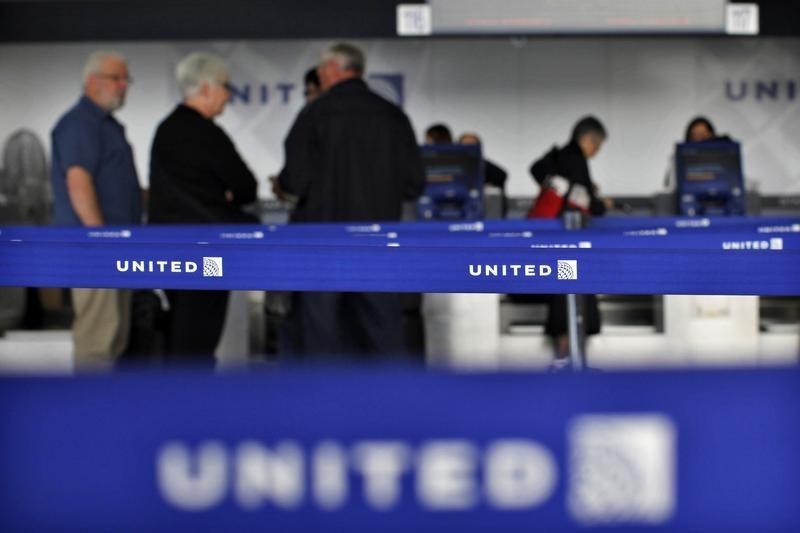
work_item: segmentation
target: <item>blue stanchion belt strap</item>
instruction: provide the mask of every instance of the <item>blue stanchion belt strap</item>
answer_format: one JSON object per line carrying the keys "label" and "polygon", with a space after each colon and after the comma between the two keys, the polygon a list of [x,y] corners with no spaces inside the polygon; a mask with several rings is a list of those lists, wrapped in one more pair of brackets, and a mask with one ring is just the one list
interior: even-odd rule
{"label": "blue stanchion belt strap", "polygon": [[[303,224],[281,225],[172,225],[87,228],[79,227],[48,227],[45,233],[41,227],[9,226],[0,227],[0,240],[24,239],[29,240],[55,239],[60,240],[86,239],[91,240],[116,240],[137,239],[145,242],[182,240],[188,242],[201,240],[258,241],[279,238],[312,238],[390,236],[430,235],[451,238],[478,236],[503,237],[526,237],[539,234],[560,233],[565,229],[561,221],[554,219],[522,219],[516,220],[462,222],[455,223],[433,222],[416,223],[406,222]],[[605,217],[590,220],[588,229],[633,235],[644,235],[655,232],[708,234],[717,231],[752,231],[762,235],[800,233],[800,217]]]}
{"label": "blue stanchion belt strap", "polygon": [[572,231],[517,222],[499,227],[484,227],[479,231],[451,231],[441,224],[442,231],[431,231],[427,224],[394,224],[387,228],[378,224],[359,226],[346,225],[264,226],[221,226],[213,225],[191,226],[147,226],[91,228],[69,227],[40,228],[36,227],[0,227],[0,241],[85,242],[129,242],[148,243],[167,242],[208,244],[213,243],[236,243],[240,244],[320,246],[331,245],[387,246],[396,245],[425,246],[453,246],[559,248],[640,248],[765,249],[794,249],[800,239],[800,223],[783,225],[755,223],[697,228],[675,228],[671,223],[647,227],[637,224],[629,228],[594,228]]}
{"label": "blue stanchion belt strap", "polygon": [[490,532],[633,531],[710,532],[751,531],[800,532],[800,409],[800,375],[795,371],[772,371],[560,376],[503,374],[460,376],[381,371],[233,375],[218,377],[195,375],[124,375],[108,378],[0,379],[0,522],[4,531],[207,531]]}
{"label": "blue stanchion belt strap", "polygon": [[[254,226],[224,227],[215,226],[123,228],[0,228],[0,286],[138,287],[147,288],[303,290],[418,292],[601,293],[666,294],[737,294],[800,295],[800,276],[796,275],[800,252],[800,235],[791,219],[729,224],[713,230],[659,226],[642,229],[639,221],[632,228],[571,231],[539,230],[518,223],[479,230],[452,232],[452,225],[438,224],[440,231],[431,231],[427,224],[363,225]],[[372,228],[368,231],[351,231],[352,227]]]}

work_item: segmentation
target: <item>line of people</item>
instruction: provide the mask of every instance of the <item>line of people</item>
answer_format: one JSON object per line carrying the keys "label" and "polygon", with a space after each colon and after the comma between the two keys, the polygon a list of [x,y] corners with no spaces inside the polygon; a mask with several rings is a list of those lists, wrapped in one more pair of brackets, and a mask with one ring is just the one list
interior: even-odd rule
{"label": "line of people", "polygon": [[[146,214],[148,224],[193,224],[258,222],[244,207],[257,200],[257,181],[225,131],[214,122],[231,97],[230,72],[224,61],[216,55],[196,51],[178,62],[175,73],[182,100],[158,126],[150,152],[149,191],[141,191],[130,144],[113,113],[123,105],[132,80],[125,57],[113,52],[96,52],[89,57],[83,72],[83,95],[59,120],[52,132],[52,178],[55,224],[88,226],[140,224]],[[291,223],[400,220],[403,202],[418,198],[425,185],[423,163],[410,120],[403,110],[371,91],[363,79],[366,63],[362,51],[342,42],[325,49],[318,66],[307,73],[304,82],[307,102],[296,118],[284,142],[285,164],[279,175],[271,178],[274,195],[292,201]],[[294,354],[400,354],[404,352],[402,299],[398,294],[309,292],[294,294],[283,334],[285,351]],[[73,332],[75,361],[78,368],[110,368],[130,344],[132,291],[125,289],[75,289],[71,291],[74,313]],[[167,323],[163,354],[167,361],[211,365],[223,329],[228,298],[227,291],[166,291]],[[531,175],[544,188],[555,176],[567,179],[570,190],[584,189],[588,211],[598,216],[609,206],[599,196],[586,164],[606,139],[606,130],[598,119],[588,116],[577,123],[568,144],[554,148],[531,166]],[[491,161],[486,161],[486,183],[503,188],[508,174]],[[427,130],[426,143],[452,143],[451,131],[441,124]],[[551,334],[562,354],[563,324],[553,304]],[[477,133],[464,133],[459,143],[481,144]],[[708,121],[689,126],[694,139],[696,128],[714,129]],[[590,314],[589,331],[596,329]]]}
{"label": "line of people", "polygon": [[[151,147],[149,192],[141,192],[130,146],[122,126],[112,114],[122,106],[132,80],[125,57],[113,52],[97,52],[90,56],[83,71],[83,93],[78,102],[61,117],[52,132],[52,176],[55,224],[88,226],[140,224],[146,211],[149,224],[256,222],[242,208],[257,199],[257,181],[228,136],[214,121],[231,97],[230,72],[222,59],[209,53],[192,53],[177,64],[176,79],[183,101],[159,124]],[[418,197],[425,183],[422,163],[410,120],[400,108],[372,92],[364,82],[365,58],[359,48],[341,43],[326,49],[316,70],[322,95],[312,100],[299,113],[285,141],[285,166],[273,186],[296,199],[291,222],[320,222],[400,219],[403,202]],[[295,295],[292,309],[297,353],[401,353],[403,349],[400,295],[312,292]],[[132,290],[75,288],[71,290],[74,313],[73,334],[76,369],[112,368],[130,342]],[[228,293],[224,291],[171,291],[166,291],[168,313],[164,353],[165,361],[211,365],[224,323]],[[307,98],[317,88],[312,75],[306,78]]]}

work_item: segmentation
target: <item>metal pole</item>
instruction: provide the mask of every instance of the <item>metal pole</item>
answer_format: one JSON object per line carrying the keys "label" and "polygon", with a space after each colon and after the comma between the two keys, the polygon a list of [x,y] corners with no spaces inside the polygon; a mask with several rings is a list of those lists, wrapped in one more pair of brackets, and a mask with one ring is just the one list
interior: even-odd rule
{"label": "metal pole", "polygon": [[[582,298],[575,294],[567,294],[567,316],[569,355],[571,368],[575,371],[582,371],[585,367],[585,355],[583,352],[583,339],[584,335],[583,312]],[[583,215],[580,211],[572,210],[568,210],[563,213],[564,226],[566,230],[578,230],[582,228],[584,223]]]}
{"label": "metal pole", "polygon": [[569,355],[571,368],[575,371],[582,371],[585,367],[585,354],[583,350],[583,344],[582,340],[583,336],[582,306],[578,295],[574,294],[567,294],[567,301],[568,336],[569,350]]}

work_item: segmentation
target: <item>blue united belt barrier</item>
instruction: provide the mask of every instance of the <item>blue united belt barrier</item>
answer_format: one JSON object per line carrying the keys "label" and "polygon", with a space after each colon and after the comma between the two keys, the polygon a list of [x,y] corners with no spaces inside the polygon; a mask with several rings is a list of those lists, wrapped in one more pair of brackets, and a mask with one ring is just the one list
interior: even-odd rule
{"label": "blue united belt barrier", "polygon": [[676,216],[609,216],[590,218],[589,226],[596,229],[622,229],[649,228],[663,226],[678,229],[702,229],[744,227],[758,228],[762,227],[769,228],[782,227],[787,231],[800,231],[797,225],[800,221],[800,217],[794,216],[720,216],[698,217]]}
{"label": "blue united belt barrier", "polygon": [[99,378],[0,378],[0,529],[5,532],[27,531],[138,532],[208,531],[487,532],[633,531],[710,532],[800,532],[800,374],[794,370],[778,371],[548,375],[449,375],[385,369],[350,371],[328,370],[207,376],[196,374],[117,375]]}
{"label": "blue united belt barrier", "polygon": [[280,245],[323,246],[332,245],[454,247],[610,248],[660,248],[683,249],[764,250],[797,249],[800,244],[800,223],[795,225],[723,226],[713,229],[669,228],[665,225],[642,229],[586,229],[577,231],[526,229],[519,225],[515,231],[441,232],[419,231],[420,224],[397,225],[392,232],[375,225],[380,231],[351,232],[344,226],[325,227],[313,232],[307,226],[298,231],[295,226],[153,226],[117,228],[70,228],[0,227],[0,242],[66,242],[151,243],[166,242],[189,243],[228,243],[262,245]]}
{"label": "blue united belt barrier", "polygon": [[673,218],[628,220],[629,225],[576,231],[553,230],[552,220],[446,223],[347,224],[270,226],[152,226],[124,228],[0,227],[0,286],[138,287],[152,288],[444,292],[724,294],[799,295],[800,278],[797,274],[800,233],[800,218],[742,218],[724,220]]}
{"label": "blue united belt barrier", "polygon": [[[39,227],[13,226],[0,227],[0,239],[40,239],[71,240],[75,239],[110,240],[145,239],[149,241],[204,240],[258,241],[280,238],[302,238],[359,237],[400,235],[404,236],[417,235],[452,238],[478,236],[508,237],[558,233],[564,230],[563,222],[556,219],[524,219],[520,220],[484,221],[450,223],[440,222],[407,222],[245,225],[173,225],[106,227],[91,228],[54,226],[45,228]],[[762,235],[771,234],[800,233],[800,217],[716,217],[702,218],[680,217],[606,217],[589,220],[589,229],[614,233],[630,234],[663,231],[678,234],[682,232],[704,234],[716,231],[752,231]]]}
{"label": "blue united belt barrier", "polygon": [[158,242],[62,242],[48,241],[0,241],[0,286],[165,288],[180,289],[414,292],[668,294],[715,294],[800,295],[799,249],[761,249],[579,248],[531,248],[472,246],[424,246],[296,245],[254,246],[250,244]]}

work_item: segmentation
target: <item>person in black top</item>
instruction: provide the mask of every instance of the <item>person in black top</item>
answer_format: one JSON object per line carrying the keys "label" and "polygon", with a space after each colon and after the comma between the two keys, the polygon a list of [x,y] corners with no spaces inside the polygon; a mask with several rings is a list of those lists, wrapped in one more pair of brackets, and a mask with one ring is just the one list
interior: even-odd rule
{"label": "person in black top", "polygon": [[317,98],[322,92],[319,78],[316,67],[312,67],[304,74],[304,98],[306,103],[307,103]]}
{"label": "person in black top", "polygon": [[[600,121],[594,117],[588,116],[578,121],[574,127],[570,141],[563,147],[554,147],[542,157],[531,165],[530,172],[537,183],[541,186],[545,185],[547,180],[557,176],[566,179],[572,187],[582,186],[588,194],[588,201],[585,209],[593,215],[603,215],[606,210],[606,203],[597,196],[597,188],[591,179],[588,167],[588,160],[594,157],[599,151],[607,135],[604,127]],[[568,206],[565,201],[564,207]]]}
{"label": "person in black top", "polygon": [[446,124],[441,123],[437,123],[428,127],[425,132],[425,136],[424,140],[425,144],[433,145],[440,144],[453,144],[453,138],[451,130]]}
{"label": "person in black top", "polygon": [[[348,44],[337,44],[324,51],[318,68],[323,94],[303,108],[297,117],[285,141],[285,166],[278,179],[281,190],[297,196],[297,205],[290,218],[291,222],[388,221],[401,219],[403,201],[415,199],[422,191],[425,180],[421,156],[410,121],[400,108],[371,91],[362,78],[365,63],[362,51]],[[291,312],[298,313],[303,333],[301,351],[306,354],[390,354],[404,351],[400,298],[397,294],[333,293],[298,293]]]}
{"label": "person in black top", "polygon": [[290,219],[294,222],[314,222],[400,220],[403,200],[413,200],[420,194],[425,182],[421,157],[409,119],[400,108],[371,91],[361,77],[364,69],[363,55],[358,49],[346,44],[332,46],[325,54],[318,68],[323,94],[303,108],[296,119],[285,141],[285,171],[279,178],[281,189],[298,197],[298,204]]}
{"label": "person in black top", "polygon": [[[312,67],[306,71],[303,79],[304,89],[304,99],[306,105],[314,100],[322,94],[322,89],[318,73],[316,67]],[[291,206],[297,200],[281,188],[277,175],[271,175],[269,179],[271,190],[277,199],[290,205]],[[281,172],[286,171],[283,168]]]}
{"label": "person in black top", "polygon": [[[213,119],[222,113],[230,97],[228,69],[222,59],[211,54],[197,52],[189,55],[176,66],[176,78],[184,99],[158,127],[152,144],[150,166],[150,186],[148,218],[150,224],[248,223],[258,221],[243,211],[242,207],[255,201],[257,196],[257,182],[224,130],[214,123]],[[167,295],[170,305],[166,352],[167,360],[214,364],[214,351],[219,341],[224,323],[228,297],[228,291],[168,290]]]}
{"label": "person in black top", "polygon": [[[570,190],[580,185],[588,194],[584,208],[593,216],[602,216],[611,205],[610,201],[601,199],[597,193],[597,188],[591,179],[587,162],[598,153],[607,136],[605,128],[597,118],[588,115],[575,123],[569,143],[562,147],[554,147],[530,167],[530,173],[540,186],[545,186],[549,179],[559,177],[568,181]],[[553,339],[556,357],[555,367],[566,365],[568,353],[566,295],[552,295],[550,299],[550,305],[545,331]],[[597,334],[600,330],[600,318],[596,295],[586,295],[584,302],[584,331],[586,335]],[[564,201],[562,209],[567,208],[567,201]]]}
{"label": "person in black top", "polygon": [[[505,218],[507,211],[507,199],[505,191],[505,184],[507,177],[507,172],[502,168],[487,158],[484,153],[484,184],[490,186],[495,187],[500,190],[501,200],[501,216]],[[480,137],[475,132],[465,132],[460,135],[458,139],[458,144],[473,145],[483,145]]]}
{"label": "person in black top", "polygon": [[[507,178],[507,172],[502,168],[484,156],[485,172],[485,184],[493,186],[498,188],[504,190],[505,183]],[[481,145],[482,141],[476,133],[470,132],[465,132],[460,135],[458,139],[458,144],[471,145]]]}
{"label": "person in black top", "polygon": [[[290,319],[291,312],[290,307],[295,297],[291,292],[279,291],[267,291],[264,297],[266,354],[281,353],[298,353],[300,344],[299,338],[301,334],[298,321]],[[310,103],[322,94],[322,90],[316,66],[307,69],[303,79],[305,104]],[[289,208],[295,204],[296,198],[281,189],[278,175],[273,175],[268,178],[271,186],[271,190],[275,197]],[[286,172],[283,168],[280,172]]]}
{"label": "person in black top", "polygon": [[710,120],[703,116],[695,116],[687,125],[684,137],[685,142],[700,142],[714,139],[717,135],[714,127]]}
{"label": "person in black top", "polygon": [[[699,142],[710,141],[718,139],[714,126],[710,120],[704,116],[700,115],[691,119],[686,126],[684,136],[684,142]],[[676,172],[675,153],[673,152],[670,156],[664,180],[664,186],[667,191],[674,193],[676,186]],[[672,210],[676,213],[678,212],[677,200],[672,206]],[[723,139],[730,139],[727,135],[720,137]]]}

